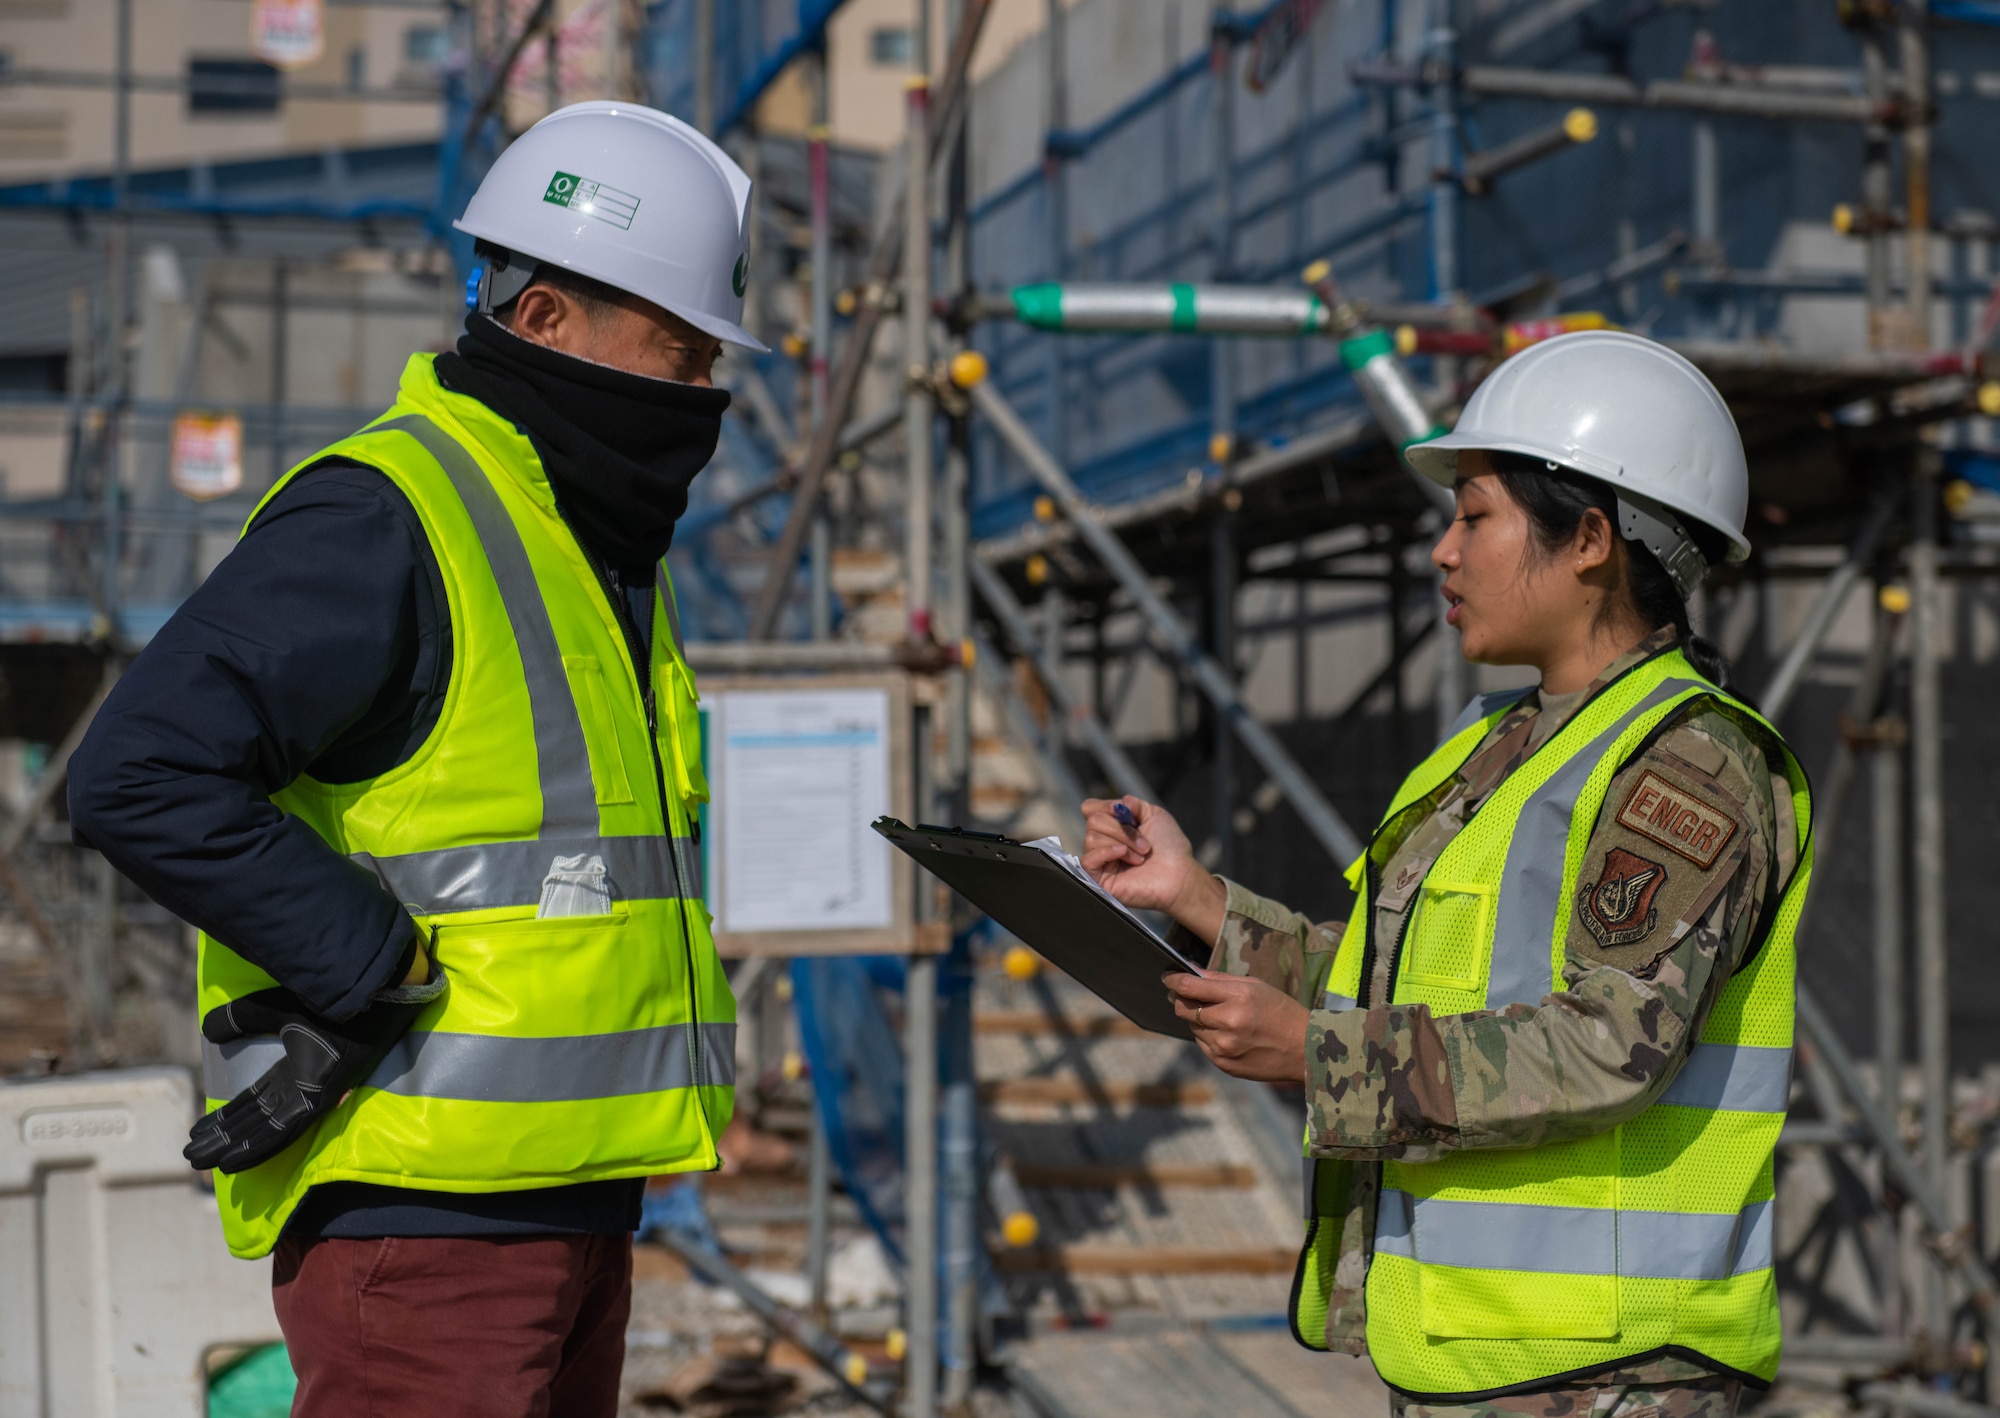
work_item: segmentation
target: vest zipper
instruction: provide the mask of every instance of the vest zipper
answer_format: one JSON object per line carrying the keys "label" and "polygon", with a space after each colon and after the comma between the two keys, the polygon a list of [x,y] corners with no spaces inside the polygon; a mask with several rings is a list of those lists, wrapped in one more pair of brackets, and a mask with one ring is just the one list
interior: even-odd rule
{"label": "vest zipper", "polygon": [[[653,658],[619,589],[601,560],[575,531],[558,501],[555,508],[607,599],[623,635],[639,683],[664,831],[668,841],[668,860],[680,902],[691,899],[681,875],[679,855],[673,845],[672,815],[657,737],[657,701]],[[683,920],[682,940],[685,959],[690,1020],[688,1058],[695,1102],[713,1146],[720,1143],[701,1091],[700,1038],[701,1028],[700,1005],[692,938]],[[666,594],[656,587],[656,595]]]}

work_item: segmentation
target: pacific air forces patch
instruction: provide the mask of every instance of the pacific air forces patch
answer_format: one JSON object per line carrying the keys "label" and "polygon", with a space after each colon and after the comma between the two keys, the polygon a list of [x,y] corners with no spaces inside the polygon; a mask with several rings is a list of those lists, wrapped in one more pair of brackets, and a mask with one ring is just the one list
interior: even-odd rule
{"label": "pacific air forces patch", "polygon": [[1620,847],[1607,850],[1597,879],[1581,885],[1576,901],[1579,919],[1601,948],[1628,946],[1644,941],[1659,925],[1656,897],[1667,880],[1666,867]]}

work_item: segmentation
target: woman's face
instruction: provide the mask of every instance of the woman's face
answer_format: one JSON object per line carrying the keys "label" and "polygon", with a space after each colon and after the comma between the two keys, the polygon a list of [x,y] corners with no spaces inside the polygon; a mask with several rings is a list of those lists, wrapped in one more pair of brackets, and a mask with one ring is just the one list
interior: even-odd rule
{"label": "woman's face", "polygon": [[1528,516],[1507,492],[1483,451],[1460,452],[1455,490],[1457,514],[1432,552],[1432,561],[1444,575],[1442,591],[1449,605],[1446,619],[1460,631],[1462,652],[1470,662],[1543,665],[1554,642],[1572,633],[1580,603],[1576,576],[1537,545]]}

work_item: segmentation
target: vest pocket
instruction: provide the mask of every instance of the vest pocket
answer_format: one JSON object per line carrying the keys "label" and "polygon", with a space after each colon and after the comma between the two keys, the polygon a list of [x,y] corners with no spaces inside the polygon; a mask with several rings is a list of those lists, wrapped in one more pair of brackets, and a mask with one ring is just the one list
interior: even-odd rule
{"label": "vest pocket", "polygon": [[1427,880],[1421,885],[1405,938],[1404,982],[1412,986],[1466,992],[1479,990],[1492,923],[1496,891],[1491,886]]}
{"label": "vest pocket", "polygon": [[668,711],[660,730],[665,744],[662,751],[676,772],[674,783],[692,821],[697,805],[708,801],[709,793],[703,767],[701,718],[698,693],[691,674],[679,660],[661,664],[659,669],[661,698]]}
{"label": "vest pocket", "polygon": [[609,695],[600,661],[594,656],[564,656],[564,665],[583,726],[590,759],[596,802],[600,805],[628,804],[635,801],[616,724],[609,702]]}

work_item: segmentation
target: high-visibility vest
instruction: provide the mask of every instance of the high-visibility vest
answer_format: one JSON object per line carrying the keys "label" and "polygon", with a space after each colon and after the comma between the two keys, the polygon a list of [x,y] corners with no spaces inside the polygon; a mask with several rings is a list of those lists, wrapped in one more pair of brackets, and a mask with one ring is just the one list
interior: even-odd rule
{"label": "high-visibility vest", "polygon": [[[1763,1384],[1774,1378],[1781,1343],[1772,1247],[1773,1157],[1788,1098],[1793,1030],[1794,932],[1811,874],[1810,791],[1799,763],[1769,724],[1700,676],[1676,648],[1640,663],[1593,697],[1493,793],[1430,866],[1397,943],[1367,939],[1382,869],[1516,696],[1491,696],[1403,784],[1350,880],[1360,897],[1325,984],[1328,1008],[1353,1007],[1376,949],[1393,950],[1392,1003],[1426,1003],[1437,1016],[1530,1003],[1564,987],[1565,937],[1585,852],[1611,782],[1667,719],[1702,698],[1717,703],[1781,755],[1796,814],[1799,862],[1665,1094],[1631,1121],[1588,1137],[1531,1148],[1457,1151],[1428,1163],[1385,1162],[1365,1295],[1367,1344],[1381,1377],[1397,1389],[1438,1402],[1492,1395],[1655,1354],[1689,1355]],[[1308,1233],[1293,1291],[1293,1325],[1300,1342],[1322,1349],[1349,1162],[1308,1161]]]}
{"label": "high-visibility vest", "polygon": [[[695,810],[705,798],[695,684],[679,642],[677,615],[663,564],[654,609],[651,715],[611,595],[563,518],[531,441],[479,401],[441,387],[426,354],[407,364],[395,407],[291,472],[335,456],[379,469],[408,497],[428,536],[444,582],[452,643],[450,678],[435,728],[407,761],[366,782],[329,785],[301,776],[273,801],[386,886],[415,918],[448,985],[372,1075],[300,1142],[260,1166],[214,1179],[228,1243],[239,1257],[266,1254],[309,1186],[343,1180],[475,1194],[711,1168],[733,1107],[735,1008],[703,910]],[[204,1048],[204,1085],[211,1109],[250,1085],[283,1051],[269,1036]],[[205,934],[197,964],[202,1012],[275,983],[270,975]]]}

